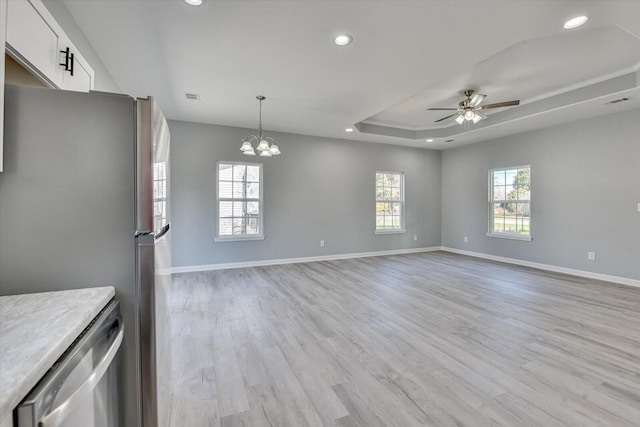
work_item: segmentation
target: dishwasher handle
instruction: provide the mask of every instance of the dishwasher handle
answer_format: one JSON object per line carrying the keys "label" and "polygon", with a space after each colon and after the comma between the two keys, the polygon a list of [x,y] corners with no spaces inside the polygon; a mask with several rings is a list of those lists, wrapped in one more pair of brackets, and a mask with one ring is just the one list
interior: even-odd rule
{"label": "dishwasher handle", "polygon": [[[122,343],[124,334],[124,325],[117,300],[111,300],[106,306],[89,325],[81,335],[51,368],[17,408],[14,416],[19,427],[51,427],[60,426],[65,420],[91,392],[95,390],[114,360],[116,354]],[[90,372],[78,369],[89,354],[93,355]]]}
{"label": "dishwasher handle", "polygon": [[120,322],[118,331],[115,339],[108,350],[88,377],[66,400],[46,415],[40,421],[39,426],[44,427],[54,427],[60,425],[70,412],[74,409],[85,399],[90,396],[108,369],[119,349],[123,340],[124,330],[124,324]]}

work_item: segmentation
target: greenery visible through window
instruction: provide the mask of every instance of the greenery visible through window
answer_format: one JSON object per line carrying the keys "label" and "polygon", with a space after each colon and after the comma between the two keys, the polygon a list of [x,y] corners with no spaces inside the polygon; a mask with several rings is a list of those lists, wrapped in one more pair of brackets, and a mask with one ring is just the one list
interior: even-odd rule
{"label": "greenery visible through window", "polygon": [[232,240],[246,238],[263,238],[262,221],[262,164],[219,162],[218,167],[217,195],[218,211],[218,238]]}
{"label": "greenery visible through window", "polygon": [[531,196],[530,173],[530,166],[522,166],[502,169],[495,169],[490,172],[490,217],[489,232],[497,234],[530,236],[531,219],[530,214]]}
{"label": "greenery visible through window", "polygon": [[376,172],[376,182],[375,186],[376,196],[376,232],[383,232],[404,231],[404,174],[400,172]]}

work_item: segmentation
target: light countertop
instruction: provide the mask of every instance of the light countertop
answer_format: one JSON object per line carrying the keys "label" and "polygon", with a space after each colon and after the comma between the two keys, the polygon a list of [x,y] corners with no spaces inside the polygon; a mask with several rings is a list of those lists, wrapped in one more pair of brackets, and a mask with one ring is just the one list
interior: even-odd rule
{"label": "light countertop", "polygon": [[114,287],[100,287],[74,290],[7,296],[0,297],[0,424],[11,415],[12,411],[88,325],[114,296]]}

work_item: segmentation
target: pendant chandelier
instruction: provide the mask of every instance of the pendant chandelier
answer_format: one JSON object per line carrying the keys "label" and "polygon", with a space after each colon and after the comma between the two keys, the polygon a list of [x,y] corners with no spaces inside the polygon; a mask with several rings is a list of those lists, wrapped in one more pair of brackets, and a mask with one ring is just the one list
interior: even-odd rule
{"label": "pendant chandelier", "polygon": [[[259,95],[255,98],[259,100],[259,118],[258,135],[251,135],[247,138],[244,138],[240,149],[244,155],[256,155],[256,150],[259,152],[260,156],[267,157],[279,155],[280,151],[273,138],[264,136],[261,120],[261,115],[262,101],[266,99],[264,96]],[[257,144],[255,151],[253,145],[254,141]]]}

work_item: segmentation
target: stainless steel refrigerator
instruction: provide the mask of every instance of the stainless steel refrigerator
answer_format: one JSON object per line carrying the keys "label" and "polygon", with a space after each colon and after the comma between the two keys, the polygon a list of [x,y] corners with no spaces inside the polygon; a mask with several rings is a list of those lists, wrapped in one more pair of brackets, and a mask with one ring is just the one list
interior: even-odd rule
{"label": "stainless steel refrigerator", "polygon": [[124,342],[118,357],[121,390],[119,400],[121,426],[162,426],[167,424],[170,405],[170,328],[169,317],[170,263],[169,132],[166,121],[153,99],[134,99],[128,96],[96,92],[84,93],[5,85],[4,172],[0,173],[0,295],[7,295],[101,286],[115,286],[125,327]]}

